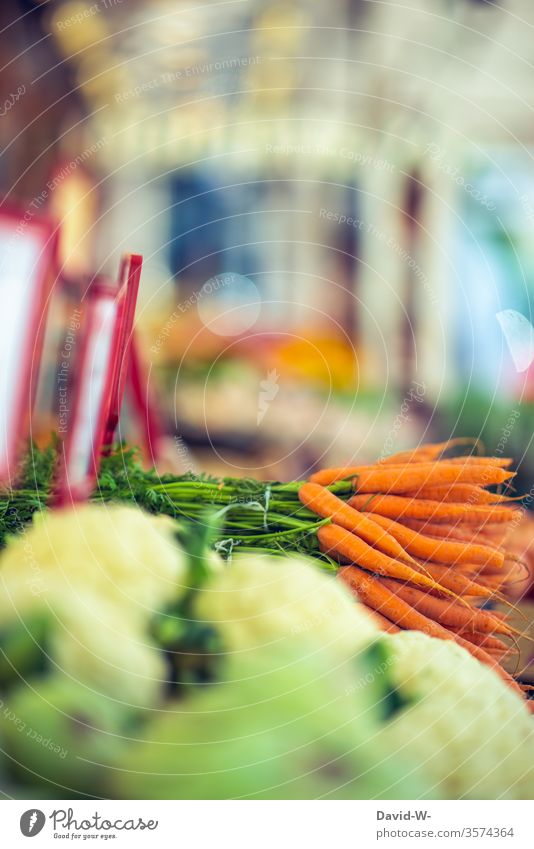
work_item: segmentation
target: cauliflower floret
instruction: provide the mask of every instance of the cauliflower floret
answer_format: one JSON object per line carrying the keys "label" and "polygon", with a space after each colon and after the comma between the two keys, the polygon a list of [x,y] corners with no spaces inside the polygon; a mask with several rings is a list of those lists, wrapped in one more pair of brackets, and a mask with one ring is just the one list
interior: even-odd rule
{"label": "cauliflower floret", "polygon": [[481,664],[462,648],[453,642],[438,640],[414,631],[409,631],[385,637],[395,658],[390,670],[391,678],[402,694],[413,697],[414,703],[397,714],[378,736],[385,738],[390,751],[394,751],[418,764],[428,783],[428,798],[489,798],[532,799],[534,791],[534,723],[526,706],[519,696],[488,668]]}
{"label": "cauliflower floret", "polygon": [[304,558],[237,554],[225,570],[216,575],[199,594],[196,605],[196,613],[202,619],[217,624],[227,649],[234,652],[275,644],[301,636],[317,640],[322,645],[345,655],[359,649],[377,636],[378,631],[372,619],[361,610],[345,587]]}
{"label": "cauliflower floret", "polygon": [[130,707],[149,706],[155,703],[162,692],[168,675],[163,654],[150,639],[146,632],[136,627],[123,613],[122,609],[99,598],[86,596],[84,600],[78,599],[56,612],[56,617],[49,641],[49,653],[57,667],[69,678]]}
{"label": "cauliflower floret", "polygon": [[163,654],[149,636],[149,624],[154,614],[181,595],[185,581],[186,564],[183,552],[174,540],[172,519],[154,518],[134,507],[85,505],[81,507],[50,512],[41,517],[20,537],[12,541],[0,560],[0,620],[4,628],[44,611],[51,613],[45,649],[54,665],[67,675],[102,693],[132,705],[151,705],[162,690],[166,672]]}
{"label": "cauliflower floret", "polygon": [[109,506],[84,505],[79,507],[48,512],[38,517],[26,532],[12,541],[0,559],[0,615],[3,624],[46,605],[53,607],[64,600],[82,598],[87,594],[106,599],[124,609],[128,618],[146,620],[163,602],[176,598],[185,569],[185,561],[182,551],[172,537],[173,522],[167,517],[152,517],[135,507],[113,505]]}

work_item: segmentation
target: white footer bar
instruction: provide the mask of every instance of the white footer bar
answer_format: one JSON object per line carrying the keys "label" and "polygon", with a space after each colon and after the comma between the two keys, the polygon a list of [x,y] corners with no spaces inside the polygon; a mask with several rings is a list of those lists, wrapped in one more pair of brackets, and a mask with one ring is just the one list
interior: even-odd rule
{"label": "white footer bar", "polygon": [[[358,801],[70,801],[2,801],[0,805],[0,823],[1,845],[7,847],[29,846],[44,847],[68,844],[127,847],[193,847],[197,849],[324,849],[331,846],[346,849],[367,849],[371,847],[397,849],[428,849],[506,847],[513,849],[532,849],[534,842],[533,806],[531,802],[502,801],[386,802]],[[35,844],[27,843],[30,837],[36,837]]]}

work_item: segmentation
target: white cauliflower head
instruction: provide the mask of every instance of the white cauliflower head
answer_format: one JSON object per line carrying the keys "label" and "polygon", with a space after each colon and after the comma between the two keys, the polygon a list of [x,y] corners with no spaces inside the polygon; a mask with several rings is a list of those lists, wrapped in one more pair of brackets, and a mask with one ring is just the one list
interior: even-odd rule
{"label": "white cauliflower head", "polygon": [[454,642],[435,639],[415,631],[407,631],[384,637],[394,657],[388,674],[403,695],[413,697],[413,703],[399,712],[378,736],[385,739],[389,750],[410,759],[424,776],[428,786],[426,795],[430,798],[489,798],[532,799],[534,791],[534,722],[524,701],[491,670],[487,668]]}
{"label": "white cauliflower head", "polygon": [[5,628],[42,612],[50,614],[50,626],[45,649],[53,664],[68,676],[130,705],[150,705],[162,690],[166,672],[163,655],[149,635],[149,626],[153,616],[169,603],[180,597],[186,582],[186,566],[183,552],[174,539],[172,519],[152,517],[135,507],[83,505],[75,508],[52,511],[39,517],[25,533],[12,541],[0,559],[0,621]]}
{"label": "white cauliflower head", "polygon": [[47,512],[36,517],[32,525],[19,537],[12,540],[0,558],[0,615],[3,623],[46,604],[54,608],[89,593],[123,607],[129,619],[145,619],[164,602],[176,598],[185,572],[184,555],[173,537],[173,521],[167,517],[152,517],[135,507],[112,505],[88,505]]}
{"label": "white cauliflower head", "polygon": [[320,645],[344,655],[352,653],[374,639],[379,632],[371,618],[363,611],[343,585],[332,576],[322,572],[307,558],[295,556],[285,557],[262,555],[236,554],[224,570],[215,575],[199,594],[196,605],[196,613],[200,618],[217,625],[228,651],[237,652],[270,645],[275,646],[285,640],[302,637],[318,641]]}

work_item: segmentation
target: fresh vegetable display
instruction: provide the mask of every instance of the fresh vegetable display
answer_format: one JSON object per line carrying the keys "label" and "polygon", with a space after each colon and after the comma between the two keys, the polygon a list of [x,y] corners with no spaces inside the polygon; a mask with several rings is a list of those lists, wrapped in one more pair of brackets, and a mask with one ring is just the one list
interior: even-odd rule
{"label": "fresh vegetable display", "polygon": [[[166,514],[190,523],[210,524],[207,511],[218,515],[212,534],[214,550],[226,558],[251,547],[272,553],[292,551],[316,556],[324,567],[333,570],[372,609],[397,627],[422,630],[461,643],[479,660],[504,675],[499,663],[512,649],[516,630],[504,619],[478,607],[505,596],[507,587],[525,568],[514,555],[507,553],[507,538],[511,538],[521,512],[509,489],[514,475],[509,458],[467,454],[448,457],[451,452],[469,449],[469,440],[460,439],[429,445],[388,457],[372,465],[325,469],[312,474],[308,482],[264,483],[249,479],[225,478],[221,480],[187,475],[179,478],[141,471],[130,452],[120,451],[104,465],[94,500],[135,502],[153,512]],[[23,487],[4,503],[3,517],[5,525],[27,495]],[[32,496],[36,510],[46,502],[52,466],[49,462],[49,476]],[[39,457],[37,468],[46,467],[46,459]],[[480,635],[492,637],[493,643],[483,643]],[[29,505],[25,502],[21,512],[27,515]]]}
{"label": "fresh vegetable display", "polygon": [[[404,453],[375,464],[320,471],[307,481],[265,483],[248,479],[162,476],[141,469],[133,452],[121,448],[105,460],[91,503],[53,509],[54,450],[33,451],[21,471],[20,485],[2,496],[0,523],[4,549],[0,554],[0,786],[7,795],[25,794],[38,784],[40,797],[195,798],[360,798],[487,797],[530,798],[534,789],[534,734],[526,689],[501,665],[513,652],[517,630],[492,601],[506,602],[508,587],[520,564],[509,542],[523,512],[511,492],[510,461],[472,455],[446,456],[466,445],[450,442]],[[408,516],[396,507],[393,518],[390,498],[407,503]]]}

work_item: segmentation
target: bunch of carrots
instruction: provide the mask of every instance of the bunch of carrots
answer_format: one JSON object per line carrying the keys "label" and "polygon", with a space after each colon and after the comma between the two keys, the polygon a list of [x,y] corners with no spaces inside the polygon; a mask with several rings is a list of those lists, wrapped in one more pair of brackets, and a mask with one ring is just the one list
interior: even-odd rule
{"label": "bunch of carrots", "polygon": [[[512,649],[506,641],[520,634],[501,613],[482,607],[493,599],[504,600],[507,585],[518,579],[525,566],[507,551],[506,540],[521,516],[506,488],[514,476],[510,459],[469,455],[444,459],[443,454],[463,440],[450,440],[444,443],[424,445],[412,451],[399,453],[371,465],[320,470],[299,488],[299,501],[318,516],[332,521],[316,530],[321,550],[343,565],[338,574],[367,609],[382,630],[392,633],[402,629],[419,630],[431,636],[457,642],[483,663],[493,668],[512,688],[523,691],[501,665]],[[354,493],[346,502],[329,490],[329,485],[351,479]]]}

